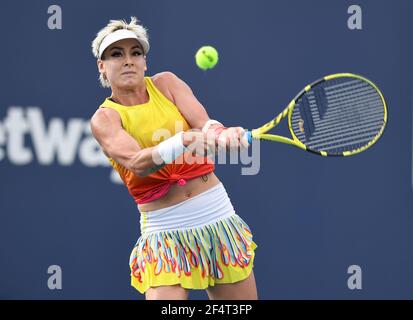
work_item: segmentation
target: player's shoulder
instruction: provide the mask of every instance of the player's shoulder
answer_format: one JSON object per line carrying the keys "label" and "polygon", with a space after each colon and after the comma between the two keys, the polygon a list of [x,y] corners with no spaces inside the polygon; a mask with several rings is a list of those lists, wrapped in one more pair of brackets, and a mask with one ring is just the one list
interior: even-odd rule
{"label": "player's shoulder", "polygon": [[167,98],[174,103],[175,103],[174,96],[173,92],[179,79],[175,74],[169,71],[165,71],[156,74],[151,77],[151,79],[158,90]]}
{"label": "player's shoulder", "polygon": [[164,71],[151,76],[151,80],[157,85],[163,85],[172,83],[178,80],[179,79],[177,75],[170,71]]}
{"label": "player's shoulder", "polygon": [[110,108],[98,108],[92,116],[90,120],[90,121],[92,128],[95,127],[105,127],[112,124],[112,125],[116,125],[120,124],[121,120],[119,114],[114,110]]}

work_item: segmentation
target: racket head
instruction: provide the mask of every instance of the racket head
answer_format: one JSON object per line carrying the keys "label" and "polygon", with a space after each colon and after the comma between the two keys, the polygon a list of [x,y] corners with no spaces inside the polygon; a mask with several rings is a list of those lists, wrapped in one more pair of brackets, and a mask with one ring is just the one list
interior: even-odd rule
{"label": "racket head", "polygon": [[314,82],[303,89],[294,99],[288,110],[288,122],[290,131],[294,141],[305,146],[306,150],[315,153],[325,156],[350,156],[364,151],[376,143],[381,136],[387,123],[387,105],[383,95],[376,85],[369,80],[361,76],[349,73],[342,73],[327,76]]}

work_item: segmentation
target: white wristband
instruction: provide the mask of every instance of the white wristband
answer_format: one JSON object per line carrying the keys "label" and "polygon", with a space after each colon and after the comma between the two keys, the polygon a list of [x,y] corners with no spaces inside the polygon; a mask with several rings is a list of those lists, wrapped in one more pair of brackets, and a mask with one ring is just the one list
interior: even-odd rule
{"label": "white wristband", "polygon": [[183,131],[181,131],[170,138],[163,141],[157,145],[157,150],[164,163],[168,164],[171,163],[178,157],[188,149],[183,145],[182,139]]}
{"label": "white wristband", "polygon": [[223,124],[215,120],[211,119],[207,121],[204,125],[202,129],[203,134],[204,133],[208,133],[206,132],[208,131],[210,126],[214,124],[219,124],[223,126]]}

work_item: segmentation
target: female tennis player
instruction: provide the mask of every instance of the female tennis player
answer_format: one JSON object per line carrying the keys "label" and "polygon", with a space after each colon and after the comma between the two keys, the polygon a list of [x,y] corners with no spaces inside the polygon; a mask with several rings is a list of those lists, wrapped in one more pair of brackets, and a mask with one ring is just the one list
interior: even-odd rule
{"label": "female tennis player", "polygon": [[255,244],[249,227],[235,212],[224,186],[214,173],[214,163],[208,156],[215,147],[245,148],[249,144],[242,138],[244,131],[241,127],[224,127],[220,122],[210,119],[205,109],[196,98],[188,85],[171,72],[162,72],[149,77],[144,75],[147,70],[146,58],[149,48],[147,31],[133,16],[129,24],[123,20],[111,20],[97,35],[92,44],[93,52],[96,58],[102,86],[111,88],[111,96],[105,99],[91,119],[92,132],[113,167],[119,174],[138,207],[141,215],[140,222],[141,234],[130,255],[131,285],[148,299],[188,299],[188,289],[206,289],[210,299],[258,299],[253,269]]}

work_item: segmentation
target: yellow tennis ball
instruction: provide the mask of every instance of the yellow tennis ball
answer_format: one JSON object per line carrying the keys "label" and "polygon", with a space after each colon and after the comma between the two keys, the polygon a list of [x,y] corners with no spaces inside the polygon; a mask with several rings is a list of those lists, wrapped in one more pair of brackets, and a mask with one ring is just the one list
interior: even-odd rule
{"label": "yellow tennis ball", "polygon": [[218,61],[218,53],[216,49],[214,47],[210,46],[203,46],[196,52],[195,56],[195,60],[197,65],[200,69],[205,70],[214,68]]}

